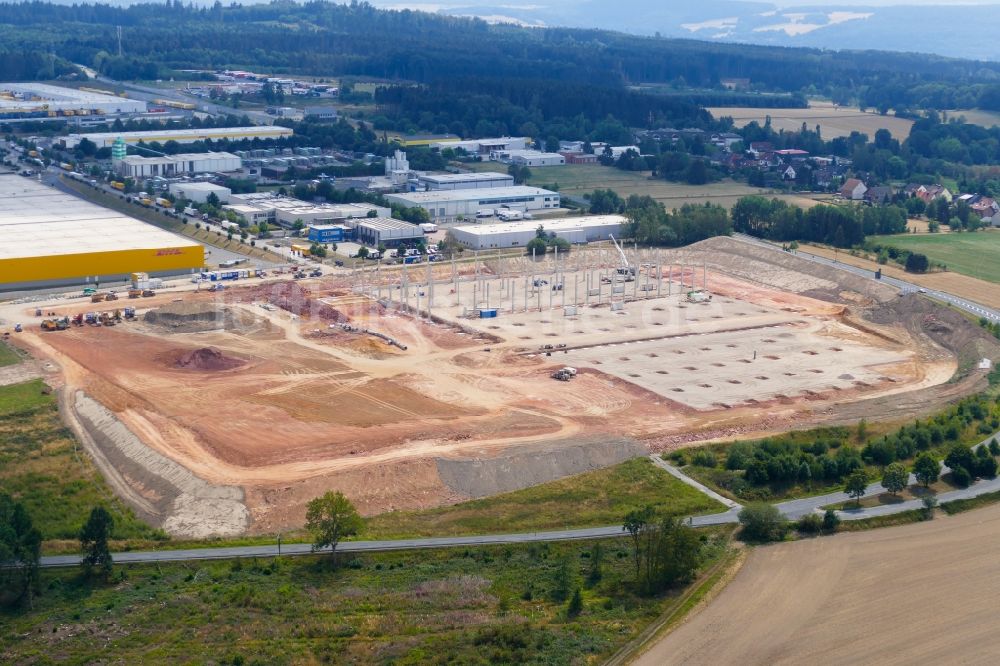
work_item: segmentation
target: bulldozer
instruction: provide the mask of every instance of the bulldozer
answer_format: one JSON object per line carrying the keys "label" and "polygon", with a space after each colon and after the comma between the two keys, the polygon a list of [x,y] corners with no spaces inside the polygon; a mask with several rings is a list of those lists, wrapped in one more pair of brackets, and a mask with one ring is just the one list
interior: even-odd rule
{"label": "bulldozer", "polygon": [[55,320],[50,319],[46,319],[41,322],[41,329],[44,331],[53,331],[57,330],[57,328]]}
{"label": "bulldozer", "polygon": [[101,312],[99,319],[100,324],[104,326],[111,326],[115,325],[116,321],[113,316],[113,315],[107,312]]}

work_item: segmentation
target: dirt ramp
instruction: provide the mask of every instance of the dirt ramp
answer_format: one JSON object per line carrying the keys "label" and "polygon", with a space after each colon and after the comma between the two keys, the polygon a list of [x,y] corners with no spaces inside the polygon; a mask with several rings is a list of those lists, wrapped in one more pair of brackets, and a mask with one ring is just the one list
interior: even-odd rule
{"label": "dirt ramp", "polygon": [[174,363],[176,368],[205,371],[222,371],[235,369],[244,366],[246,361],[224,355],[220,350],[210,347],[193,350],[184,354]]}
{"label": "dirt ramp", "polygon": [[249,525],[249,513],[244,503],[244,493],[240,487],[213,485],[201,479],[182,466],[148,447],[109,410],[79,390],[70,398],[68,406],[84,431],[82,439],[92,444],[92,453],[96,463],[114,488],[147,521],[162,528],[173,536],[188,538],[237,535],[245,532]]}
{"label": "dirt ramp", "polygon": [[477,498],[513,491],[616,464],[647,453],[645,446],[634,440],[611,436],[524,445],[513,448],[497,458],[457,459],[437,458],[437,468],[440,478],[449,489],[466,497]]}

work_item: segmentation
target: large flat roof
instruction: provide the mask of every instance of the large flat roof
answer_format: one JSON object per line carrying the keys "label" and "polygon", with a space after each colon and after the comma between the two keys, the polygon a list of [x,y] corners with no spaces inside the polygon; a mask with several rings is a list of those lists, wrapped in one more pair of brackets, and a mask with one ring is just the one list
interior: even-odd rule
{"label": "large flat roof", "polygon": [[531,220],[512,222],[456,226],[454,230],[476,236],[485,236],[504,233],[533,232],[541,225],[546,231],[555,232],[606,226],[622,225],[627,223],[627,218],[620,215],[596,215],[588,216],[542,220]]}
{"label": "large flat roof", "polygon": [[466,201],[486,199],[498,199],[516,197],[554,195],[558,197],[558,193],[539,188],[526,186],[513,186],[502,188],[447,190],[438,190],[427,192],[416,192],[393,194],[385,194],[386,199],[409,202],[415,204],[422,204],[451,201]]}
{"label": "large flat roof", "polygon": [[84,137],[97,141],[115,140],[120,137],[127,142],[136,142],[140,140],[148,142],[157,141],[164,142],[171,139],[194,139],[223,138],[231,136],[289,136],[293,134],[293,130],[285,127],[270,125],[257,126],[221,128],[169,129],[143,131],[110,132],[98,133],[68,134],[67,140],[78,140]]}
{"label": "large flat roof", "polygon": [[128,250],[191,247],[198,243],[44,185],[34,180],[11,174],[0,174],[0,259],[67,255]]}
{"label": "large flat roof", "polygon": [[467,173],[427,174],[419,176],[419,180],[443,184],[482,181],[501,179],[512,179],[511,175],[498,172],[471,172]]}
{"label": "large flat roof", "polygon": [[358,218],[353,221],[353,226],[357,227],[361,226],[380,231],[395,230],[400,230],[418,232],[423,233],[420,227],[411,223],[391,218],[375,217],[377,218]]}

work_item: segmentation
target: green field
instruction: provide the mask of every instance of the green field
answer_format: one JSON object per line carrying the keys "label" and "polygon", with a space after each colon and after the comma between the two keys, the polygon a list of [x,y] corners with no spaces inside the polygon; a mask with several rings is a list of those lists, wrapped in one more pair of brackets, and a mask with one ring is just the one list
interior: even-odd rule
{"label": "green field", "polygon": [[0,367],[14,365],[20,362],[23,358],[11,346],[4,342],[0,341]]}
{"label": "green field", "polygon": [[[397,552],[342,557],[345,565],[333,570],[322,557],[283,558],[118,566],[109,584],[87,583],[72,569],[44,570],[34,609],[0,609],[0,661],[13,664],[88,663],[165,664],[597,664],[631,639],[686,591],[682,589],[656,597],[639,597],[630,590],[635,572],[628,539],[601,540],[600,579],[588,582],[596,541]],[[708,568],[727,554],[729,528],[703,531],[702,568]],[[580,588],[584,607],[578,617],[568,617],[565,593]]]}
{"label": "green field", "polygon": [[673,477],[644,458],[637,458],[615,466],[493,497],[470,501],[452,506],[420,511],[388,513],[372,517],[367,522],[362,538],[395,538],[496,533],[499,529],[505,532],[522,532],[617,524],[628,511],[651,505],[662,515],[683,516],[720,512],[725,509],[722,505]]}
{"label": "green field", "polygon": [[927,255],[930,260],[945,265],[948,270],[992,282],[1000,282],[1000,231],[989,230],[973,233],[931,234],[869,237],[871,242],[881,244]]}
{"label": "green field", "polygon": [[155,539],[159,534],[138,519],[112,492],[86,455],[78,450],[71,432],[63,426],[59,419],[55,397],[40,379],[20,384],[0,387],[0,491],[9,494],[24,504],[46,540],[75,539],[91,508],[99,504],[108,507],[116,521],[114,536],[119,539],[134,538]]}
{"label": "green field", "polygon": [[[576,197],[581,197],[598,189],[612,189],[625,199],[632,194],[647,195],[663,203],[668,210],[678,208],[687,203],[700,204],[708,202],[731,208],[740,197],[756,194],[767,194],[771,191],[730,180],[726,180],[701,186],[670,182],[659,179],[650,179],[650,172],[632,172],[599,165],[563,165],[547,167],[532,167],[528,184],[539,187],[556,185],[561,194]],[[506,172],[507,166],[493,161],[459,165],[474,171],[495,171]],[[815,205],[813,200],[804,196],[779,193],[776,197],[803,207]]]}

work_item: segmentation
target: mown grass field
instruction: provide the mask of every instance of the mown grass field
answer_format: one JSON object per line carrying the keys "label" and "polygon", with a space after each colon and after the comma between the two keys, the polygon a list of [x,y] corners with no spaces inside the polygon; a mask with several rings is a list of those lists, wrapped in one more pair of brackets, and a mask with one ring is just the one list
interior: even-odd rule
{"label": "mown grass field", "polygon": [[958,233],[944,234],[876,236],[869,239],[873,242],[927,255],[931,261],[943,264],[951,271],[992,282],[1000,282],[1000,231],[988,230],[974,233]]}
{"label": "mown grass field", "polygon": [[40,379],[30,382],[0,387],[0,491],[9,494],[24,504],[46,540],[75,539],[93,506],[102,505],[110,510],[115,519],[114,538],[156,538],[159,533],[135,517],[131,510],[115,497],[87,456],[77,449],[71,432],[63,426],[58,416],[56,399]]}
{"label": "mown grass field", "polygon": [[[597,664],[627,642],[684,592],[683,588],[659,597],[639,597],[631,591],[634,566],[627,538],[600,541],[379,553],[345,559],[345,565],[334,570],[320,557],[117,566],[109,584],[82,582],[76,569],[43,570],[42,594],[34,600],[34,609],[0,610],[0,662],[22,664],[68,663],[245,664]],[[729,530],[705,531],[701,550],[704,570],[726,555]],[[584,609],[577,617],[568,617],[565,593],[581,588]],[[596,544],[600,543],[600,580],[589,582]]]}
{"label": "mown grass field", "polygon": [[375,516],[368,520],[362,538],[398,538],[422,536],[440,536],[495,533],[499,530],[506,532],[522,532],[619,524],[628,511],[650,505],[663,515],[684,516],[724,511],[722,505],[676,479],[644,458],[637,458],[612,467],[497,496],[434,509],[409,512],[394,512]]}
{"label": "mown grass field", "polygon": [[[600,165],[564,165],[548,167],[533,167],[527,184],[538,187],[558,186],[560,194],[578,198],[597,189],[612,189],[625,199],[632,194],[647,195],[663,203],[668,210],[681,207],[685,204],[702,204],[708,202],[730,208],[743,196],[758,194],[769,196],[771,191],[731,180],[725,180],[701,186],[670,182],[660,179],[650,179],[650,172],[631,172]],[[479,172],[486,171],[506,172],[507,166],[491,162],[461,164],[465,168]],[[811,207],[817,203],[808,196],[793,194],[775,194],[777,198],[804,207]]]}

